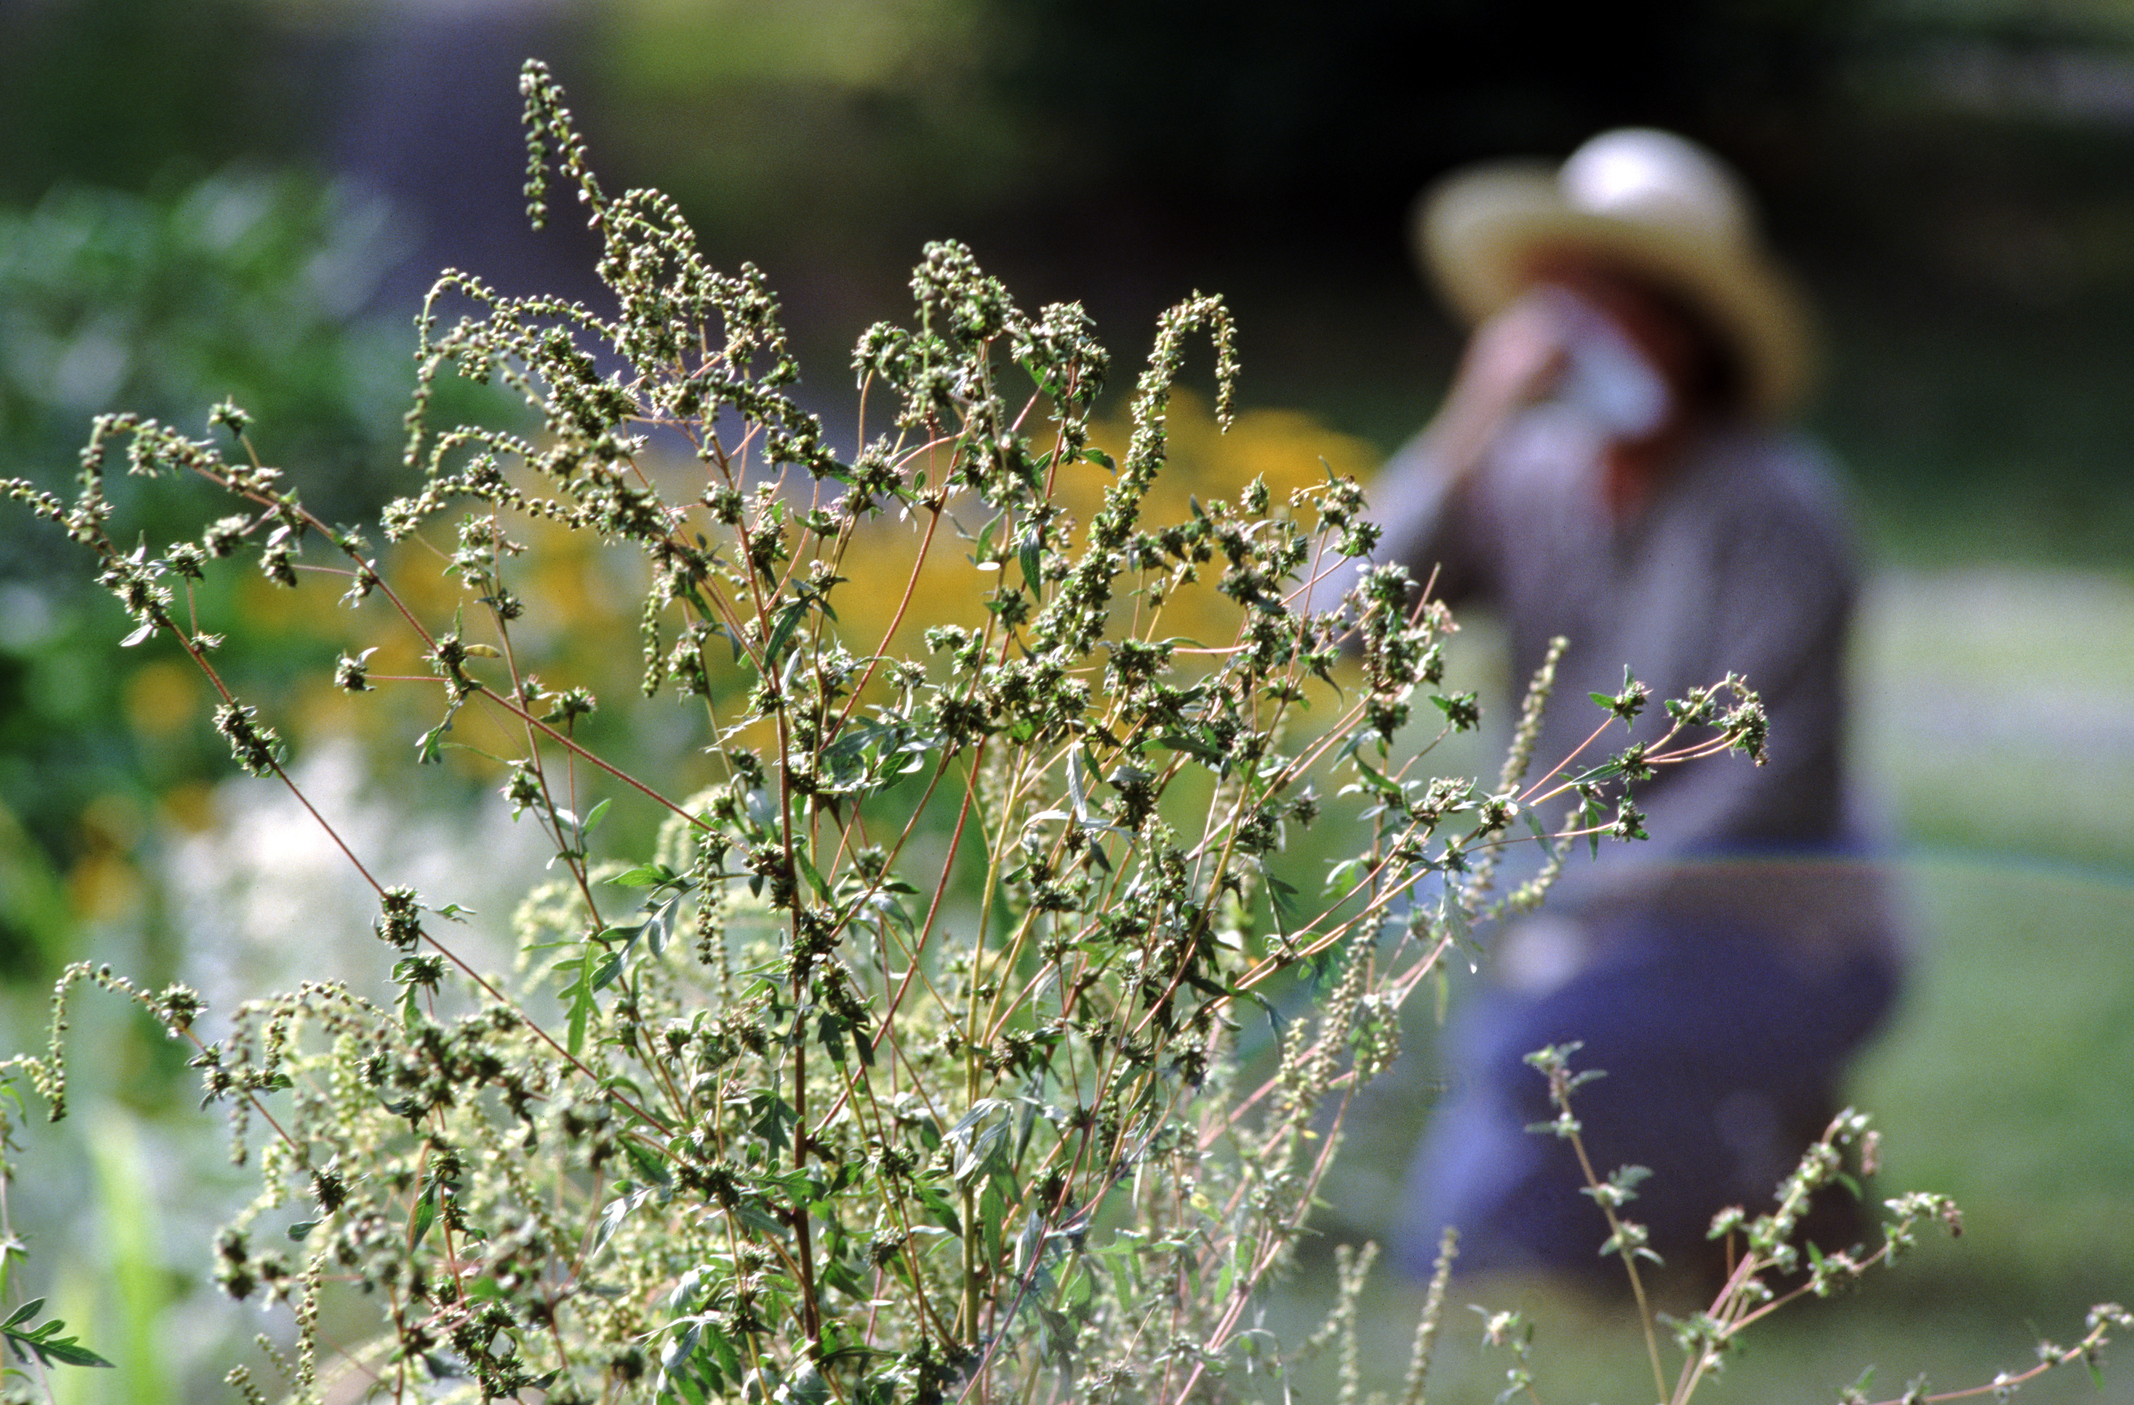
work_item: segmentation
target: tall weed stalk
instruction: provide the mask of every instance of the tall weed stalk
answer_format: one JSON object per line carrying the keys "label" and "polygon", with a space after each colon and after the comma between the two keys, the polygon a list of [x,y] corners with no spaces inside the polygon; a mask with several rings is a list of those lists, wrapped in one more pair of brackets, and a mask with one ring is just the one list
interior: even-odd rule
{"label": "tall weed stalk", "polygon": [[[1396,1059],[1402,1003],[1505,906],[1530,907],[1571,849],[1641,833],[1627,778],[1762,743],[1762,710],[1736,678],[1671,704],[1675,731],[1633,756],[1561,759],[1527,779],[1545,673],[1498,784],[1438,777],[1395,741],[1423,714],[1443,733],[1476,725],[1475,698],[1443,685],[1444,613],[1397,567],[1348,568],[1375,540],[1357,484],[1332,477],[1279,503],[1260,480],[1167,521],[1150,514],[1174,386],[1195,340],[1212,342],[1221,420],[1238,370],[1230,314],[1199,294],[1168,311],[1131,393],[1132,440],[1116,461],[1093,444],[1091,418],[1112,366],[1079,305],[1023,309],[956,244],[932,244],[912,276],[913,320],[869,328],[854,353],[863,427],[846,455],[792,396],[799,374],[762,274],[711,268],[675,205],[655,191],[605,192],[547,70],[524,72],[533,218],[558,174],[601,238],[614,316],[445,273],[422,319],[405,465],[422,480],[369,534],[319,519],[227,403],[201,439],[132,415],[98,420],[71,502],[21,482],[8,490],[87,549],[133,631],[184,651],[219,695],[214,722],[243,770],[297,793],[277,728],[227,685],[192,587],[244,555],[274,588],[340,590],[360,633],[333,670],[343,692],[418,694],[430,708],[414,759],[493,765],[502,804],[545,836],[554,860],[512,921],[513,969],[480,969],[454,935],[473,916],[346,853],[372,889],[391,999],[317,981],[248,1001],[210,1041],[199,996],[77,966],[58,989],[52,1052],[13,1064],[61,1116],[66,1001],[83,981],[131,996],[183,1040],[261,1188],[216,1239],[213,1271],[230,1295],[286,1307],[294,1345],[229,1378],[242,1397],[712,1402],[1183,1401],[1243,1393],[1287,1361],[1252,1309],[1296,1251],[1356,1090]],[[636,557],[642,577],[639,684],[693,709],[702,775],[637,774],[597,741],[604,704],[581,680],[540,677],[539,543],[562,531]],[[231,498],[230,515],[158,550],[114,525],[103,477],[115,455],[131,474],[194,477]],[[1724,1341],[1773,1305],[1758,1275],[1787,1254],[1782,1232],[1753,1229],[1729,1300],[1682,1328],[1685,1400]],[[432,390],[450,375],[508,384],[540,419],[537,433],[431,421]],[[1341,1300],[1320,1340],[1342,1342],[1344,1395],[1361,1390],[1353,1330],[1368,1253],[1343,1261]],[[1324,881],[1289,860],[1290,836],[1320,820],[1353,839]],[[1540,881],[1496,897],[1495,855],[1515,840],[1547,850]],[[352,1294],[372,1307],[369,1339],[326,1340],[325,1307]],[[658,816],[655,841],[607,847],[609,809]],[[1418,1400],[1444,1294],[1442,1269],[1408,1378]],[[945,562],[961,574],[954,602],[923,582]],[[1265,1059],[1241,1053],[1257,1021],[1276,1030]],[[1630,681],[1608,711],[1633,716],[1647,699]]]}

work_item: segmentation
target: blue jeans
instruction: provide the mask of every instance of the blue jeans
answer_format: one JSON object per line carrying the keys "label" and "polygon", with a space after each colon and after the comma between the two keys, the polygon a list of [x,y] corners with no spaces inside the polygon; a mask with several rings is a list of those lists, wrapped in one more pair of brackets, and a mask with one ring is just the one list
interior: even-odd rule
{"label": "blue jeans", "polygon": [[1653,1171],[1623,1215],[1649,1227],[1652,1246],[1663,1258],[1686,1265],[1705,1257],[1706,1231],[1715,1212],[1738,1203],[1755,1215],[1771,1207],[1773,1190],[1835,1113],[1837,1084],[1850,1055],[1880,1024],[1894,1000],[1899,974],[1893,957],[1868,952],[1820,969],[1795,962],[1761,944],[1704,934],[1637,940],[1539,998],[1486,988],[1457,1015],[1445,1034],[1452,1098],[1435,1113],[1411,1169],[1393,1249],[1404,1269],[1426,1275],[1445,1224],[1459,1228],[1461,1270],[1536,1268],[1621,1279],[1620,1266],[1596,1252],[1608,1233],[1567,1142],[1523,1129],[1552,1118],[1545,1079],[1522,1058],[1543,1046],[1582,1041],[1571,1067],[1606,1071],[1571,1097],[1586,1148],[1599,1176],[1630,1163]]}

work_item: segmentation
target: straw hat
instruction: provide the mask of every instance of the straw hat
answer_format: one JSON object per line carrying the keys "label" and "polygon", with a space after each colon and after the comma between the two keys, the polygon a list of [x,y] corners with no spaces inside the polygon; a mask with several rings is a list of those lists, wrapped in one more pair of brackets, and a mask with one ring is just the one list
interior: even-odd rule
{"label": "straw hat", "polygon": [[1419,256],[1453,310],[1473,324],[1484,320],[1517,298],[1532,280],[1535,256],[1562,250],[1582,251],[1659,281],[1701,310],[1741,357],[1749,409],[1763,414],[1796,404],[1810,381],[1813,341],[1806,302],[1761,243],[1750,197],[1737,176],[1710,151],[1679,136],[1653,129],[1626,128],[1595,135],[1555,170],[1533,162],[1496,162],[1455,173],[1427,192],[1415,228]]}

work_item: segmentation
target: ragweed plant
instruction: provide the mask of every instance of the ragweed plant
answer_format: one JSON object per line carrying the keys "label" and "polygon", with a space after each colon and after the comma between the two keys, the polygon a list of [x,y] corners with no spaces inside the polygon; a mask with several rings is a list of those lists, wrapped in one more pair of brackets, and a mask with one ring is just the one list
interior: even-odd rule
{"label": "ragweed plant", "polygon": [[[9,491],[90,551],[133,629],[183,650],[218,696],[215,724],[242,770],[296,790],[278,729],[226,684],[192,588],[242,552],[276,588],[339,590],[355,622],[332,679],[351,696],[394,690],[428,699],[416,762],[457,754],[491,763],[503,805],[547,837],[551,874],[517,910],[510,971],[478,968],[451,925],[481,919],[346,852],[373,890],[389,999],[318,981],[248,1001],[210,1041],[199,997],[78,966],[59,986],[51,1053],[16,1064],[59,1116],[66,999],[84,980],[132,997],[184,1041],[261,1189],[214,1243],[214,1276],[233,1297],[287,1305],[294,1346],[267,1349],[291,1399],[322,1400],[350,1375],[386,1399],[889,1401],[1214,1399],[1287,1361],[1251,1309],[1296,1249],[1355,1091],[1396,1058],[1401,1003],[1496,911],[1530,904],[1572,848],[1642,833],[1627,785],[1654,768],[1762,746],[1762,709],[1735,678],[1673,703],[1673,732],[1634,753],[1526,776],[1545,676],[1497,786],[1436,776],[1395,744],[1420,710],[1444,733],[1475,725],[1475,699],[1443,685],[1445,614],[1397,567],[1361,565],[1376,537],[1355,482],[1332,476],[1279,502],[1261,480],[1163,521],[1145,511],[1166,459],[1169,400],[1193,338],[1213,342],[1221,420],[1237,370],[1228,310],[1197,294],[1166,313],[1131,397],[1132,439],[1116,461],[1090,440],[1110,361],[1078,305],[1023,309],[956,244],[931,245],[912,278],[913,322],[870,328],[856,347],[860,439],[845,456],[792,396],[799,374],[761,273],[709,267],[676,207],[655,191],[605,192],[545,68],[524,74],[535,219],[559,170],[600,235],[613,316],[446,273],[422,319],[405,466],[422,481],[367,534],[317,517],[228,403],[199,440],[133,415],[98,420],[72,502],[18,482]],[[703,767],[637,775],[595,745],[604,703],[579,680],[546,678],[528,542],[537,532],[589,538],[640,563],[640,691],[691,708]],[[130,546],[103,489],[107,458],[122,450],[129,473],[199,478],[233,503],[198,539]],[[507,384],[540,416],[538,433],[432,423],[433,390],[449,375]],[[1289,835],[1342,805],[1355,842],[1324,887],[1284,862]],[[921,573],[962,560],[974,622],[910,618]],[[1548,850],[1537,885],[1492,897],[1493,854],[1516,838]],[[1330,1328],[1356,1386],[1353,1329],[1367,1255],[1348,1262]],[[649,844],[609,847],[613,809],[658,817]],[[372,1306],[370,1336],[327,1338],[355,1297]],[[1277,1029],[1264,1061],[1245,1057],[1245,1030],[1263,1017]],[[1442,1292],[1419,1333],[1410,1393],[1419,1393]],[[1307,584],[1346,584],[1330,611],[1298,608]],[[1633,716],[1647,699],[1629,680],[1606,710]],[[1086,519],[1065,504],[1087,480],[1104,485]],[[253,1402],[267,1388],[244,1366],[229,1378]]]}
{"label": "ragweed plant", "polygon": [[[1963,1234],[1962,1212],[1948,1196],[1913,1191],[1886,1201],[1881,1245],[1871,1250],[1859,1245],[1827,1252],[1797,1234],[1815,1196],[1840,1187],[1856,1196],[1864,1192],[1848,1166],[1869,1177],[1877,1170],[1880,1137],[1865,1114],[1848,1107],[1837,1115],[1775,1190],[1773,1207],[1757,1215],[1733,1206],[1714,1216],[1708,1237],[1723,1244],[1728,1271],[1707,1308],[1678,1319],[1650,1308],[1639,1269],[1640,1259],[1658,1263],[1642,1227],[1626,1214],[1647,1168],[1627,1165],[1602,1177],[1587,1151],[1573,1104],[1575,1091],[1603,1071],[1573,1069],[1576,1042],[1535,1051],[1525,1059],[1546,1082],[1554,1117],[1527,1130],[1569,1143],[1608,1232],[1599,1252],[1619,1257],[1635,1297],[1656,1396],[1661,1405],[1687,1405],[1702,1385],[1718,1376],[1750,1327],[1804,1297],[1826,1298],[1855,1284],[1877,1266],[1891,1265],[1916,1246],[1920,1228],[1937,1225],[1953,1237]],[[1934,1405],[1991,1395],[2004,1402],[2021,1386],[2058,1367],[2081,1364],[2102,1388],[2101,1356],[2114,1331],[2134,1330],[2134,1315],[2115,1302],[2091,1307],[2081,1336],[2071,1346],[2040,1338],[2032,1364],[1976,1386],[1929,1393],[1924,1376],[1910,1380],[1904,1393],[1880,1405]],[[1474,1309],[1485,1317],[1485,1342],[1511,1349],[1514,1358],[1500,1402],[1522,1395],[1539,1402],[1527,1354],[1534,1327],[1521,1313]],[[1841,1394],[1839,1405],[1870,1405],[1871,1368]],[[1670,1381],[1659,1337],[1668,1333],[1679,1359]]]}

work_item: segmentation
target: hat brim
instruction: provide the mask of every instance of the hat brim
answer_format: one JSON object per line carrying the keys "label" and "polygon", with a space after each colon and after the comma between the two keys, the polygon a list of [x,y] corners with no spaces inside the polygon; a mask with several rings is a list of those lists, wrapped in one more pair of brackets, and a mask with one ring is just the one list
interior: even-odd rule
{"label": "hat brim", "polygon": [[1756,247],[1740,247],[1668,225],[1580,210],[1566,203],[1552,169],[1537,165],[1505,163],[1453,176],[1427,193],[1419,206],[1415,227],[1418,255],[1450,307],[1471,324],[1480,323],[1518,298],[1533,283],[1541,256],[1565,249],[1579,250],[1652,278],[1702,310],[1741,357],[1748,409],[1764,415],[1798,405],[1812,380],[1814,338],[1805,300],[1771,259]]}

